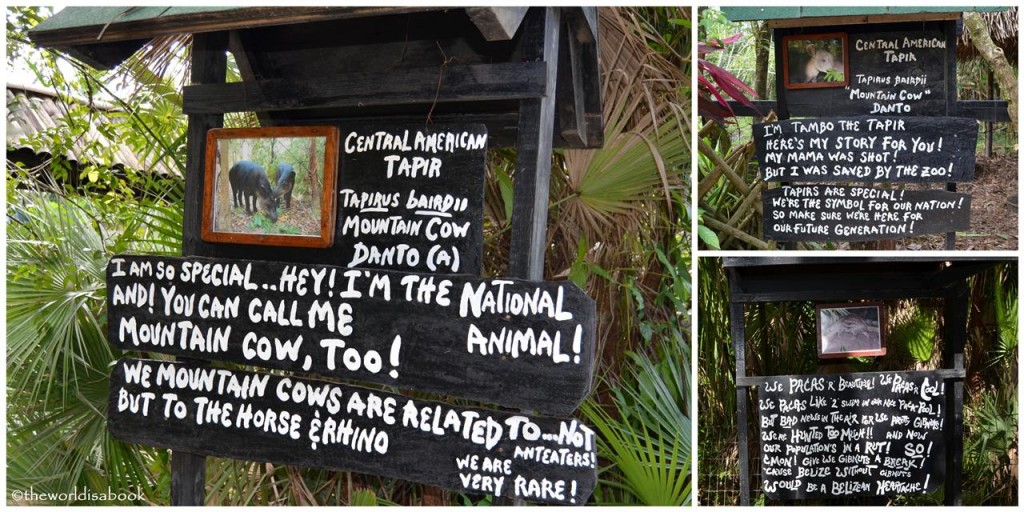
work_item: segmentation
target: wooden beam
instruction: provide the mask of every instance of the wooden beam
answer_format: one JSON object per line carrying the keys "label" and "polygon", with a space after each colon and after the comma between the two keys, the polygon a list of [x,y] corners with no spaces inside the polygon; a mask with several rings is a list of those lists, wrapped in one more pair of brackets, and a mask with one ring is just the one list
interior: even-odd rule
{"label": "wooden beam", "polygon": [[597,53],[598,47],[597,33],[592,33],[585,15],[588,10],[596,12],[596,8],[563,8],[565,24],[561,40],[559,72],[557,91],[558,97],[557,103],[560,135],[567,143],[575,147],[597,148],[603,146],[603,126],[600,79]]}
{"label": "wooden beam", "polygon": [[574,35],[573,23],[569,21],[574,16],[566,15],[566,22],[561,33],[560,40],[557,91],[557,106],[560,132],[563,139],[577,145],[587,147],[584,97],[584,78],[580,58],[581,44]]}
{"label": "wooden beam", "polygon": [[[958,116],[976,119],[980,121],[1010,122],[1006,100],[960,100],[956,101]],[[761,117],[778,108],[775,100],[753,100],[752,102],[757,111],[734,100],[729,100],[729,104],[738,117]]]}
{"label": "wooden beam", "polygon": [[734,300],[735,291],[739,284],[739,275],[732,268],[729,272],[730,292],[730,303],[729,307],[731,340],[734,352],[735,363],[737,426],[737,442],[739,470],[739,497],[741,506],[749,506],[751,501],[750,466],[748,447],[748,387],[741,384],[741,379],[746,377],[745,358],[746,349],[745,330],[744,305]]}
{"label": "wooden beam", "polygon": [[40,47],[63,47],[139,39],[149,39],[159,36],[186,33],[204,33],[278,25],[315,22],[328,20],[397,14],[434,10],[438,8],[424,7],[389,7],[363,6],[359,7],[257,7],[223,10],[190,12],[177,15],[172,14],[138,20],[118,21],[114,19],[111,23],[47,30],[29,30],[29,38]]}
{"label": "wooden beam", "polygon": [[[204,160],[206,135],[208,130],[223,127],[223,115],[189,115],[188,119],[185,200],[182,253],[186,256],[204,255],[203,244],[200,238],[205,164]],[[205,500],[205,457],[175,450],[171,455],[172,484],[171,489],[172,505],[191,506],[202,506]],[[192,66],[192,81],[196,83],[222,83],[226,77],[226,58],[227,36],[223,33],[195,35],[191,50]]]}
{"label": "wooden beam", "polygon": [[532,8],[522,39],[522,56],[527,62],[542,62],[547,70],[543,97],[521,101],[518,135],[518,149],[515,175],[509,272],[511,276],[531,280],[542,280],[544,273],[544,258],[546,250],[547,220],[555,108],[555,94],[559,49],[560,7]]}
{"label": "wooden beam", "polygon": [[[737,377],[737,386],[749,387],[753,387],[761,385],[772,380],[774,376],[745,376],[741,377]],[[966,371],[963,368],[959,369],[949,369],[931,370],[935,375],[943,379],[963,379],[966,375]]]}
{"label": "wooden beam", "polygon": [[[241,33],[237,30],[229,31],[228,47],[234,58],[243,82],[255,82],[259,76],[256,72],[252,60],[249,55],[243,42]],[[274,126],[274,122],[267,111],[255,111],[256,115],[261,127],[269,127]]]}
{"label": "wooden beam", "polygon": [[[947,388],[945,421],[943,425],[946,458],[944,492],[944,504],[948,506],[962,506],[963,496],[962,466],[963,462],[963,379],[952,381]],[[967,334],[967,321],[969,294],[967,283],[963,280],[949,291],[944,300],[943,314],[944,336],[942,363],[943,368],[964,371],[964,350]]]}
{"label": "wooden beam", "polygon": [[467,7],[466,13],[487,41],[503,41],[512,39],[515,35],[526,14],[528,7]]}
{"label": "wooden beam", "polygon": [[316,80],[300,81],[273,79],[225,84],[203,84],[184,87],[183,110],[186,114],[202,114],[251,111],[272,111],[370,106],[422,104],[536,98],[544,96],[547,69],[543,62],[528,62],[471,65],[442,68],[420,68],[387,72],[352,73],[320,77]]}
{"label": "wooden beam", "polygon": [[767,20],[766,22],[770,28],[811,27],[842,25],[875,24],[890,23],[947,20],[955,20],[960,18],[961,12],[945,12],[941,13],[929,13],[899,14],[895,15],[887,14],[857,15],[783,19]]}

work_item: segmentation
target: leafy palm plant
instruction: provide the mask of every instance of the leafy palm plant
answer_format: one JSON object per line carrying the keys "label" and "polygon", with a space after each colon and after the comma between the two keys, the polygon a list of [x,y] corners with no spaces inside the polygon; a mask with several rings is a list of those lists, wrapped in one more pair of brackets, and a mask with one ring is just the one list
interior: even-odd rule
{"label": "leafy palm plant", "polygon": [[690,383],[688,367],[689,349],[678,331],[655,357],[642,352],[628,354],[629,360],[621,375],[619,383],[608,383],[609,390],[613,397],[610,411],[591,398],[580,409],[599,434],[598,441],[599,457],[610,463],[601,473],[601,486],[595,493],[595,500],[609,504],[629,505],[634,504],[672,506],[688,505],[691,500],[690,458],[691,444],[690,434],[691,422],[683,407]]}
{"label": "leafy palm plant", "polygon": [[[105,267],[110,255],[130,245],[122,225],[114,228],[96,220],[110,213],[94,202],[38,192],[21,192],[9,205],[14,220],[8,223],[7,269],[8,487],[14,489],[67,493],[72,488],[105,493],[110,489],[138,491],[144,500],[155,499],[149,463],[154,453],[125,445],[111,438],[106,429],[109,366],[117,357],[106,340],[105,305]],[[137,223],[124,211],[126,224]]]}

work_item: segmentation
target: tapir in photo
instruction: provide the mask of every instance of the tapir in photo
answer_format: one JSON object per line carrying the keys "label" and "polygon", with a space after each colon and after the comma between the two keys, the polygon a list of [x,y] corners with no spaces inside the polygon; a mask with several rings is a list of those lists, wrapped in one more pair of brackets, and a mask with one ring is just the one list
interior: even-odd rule
{"label": "tapir in photo", "polygon": [[263,167],[251,161],[242,160],[235,163],[229,170],[228,175],[234,206],[244,208],[247,213],[254,214],[257,210],[261,211],[273,222],[277,221],[277,215],[278,197],[271,187],[270,182]]}
{"label": "tapir in photo", "polygon": [[837,58],[829,51],[825,48],[819,48],[812,44],[807,46],[806,50],[809,58],[804,66],[802,82],[806,83],[823,81],[825,74],[830,70],[842,71],[843,65],[842,60]]}
{"label": "tapir in photo", "polygon": [[277,184],[274,193],[279,203],[283,205],[285,209],[290,209],[291,205],[291,197],[294,186],[296,175],[293,166],[288,164],[279,164],[276,166],[277,176]]}

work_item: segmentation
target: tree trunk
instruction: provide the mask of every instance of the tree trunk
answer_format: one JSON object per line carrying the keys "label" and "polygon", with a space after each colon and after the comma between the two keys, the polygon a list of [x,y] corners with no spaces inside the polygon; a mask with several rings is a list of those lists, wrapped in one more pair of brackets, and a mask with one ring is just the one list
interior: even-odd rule
{"label": "tree trunk", "polygon": [[992,40],[984,20],[978,12],[965,12],[963,18],[965,28],[970,32],[971,40],[994,73],[1000,88],[1005,94],[1013,132],[1017,131],[1018,122],[1017,113],[1017,80],[1012,69],[1007,60],[1002,49],[995,45]]}
{"label": "tree trunk", "polygon": [[[755,47],[755,80],[754,89],[757,94],[759,99],[768,99],[767,81],[769,68],[769,58],[771,46],[771,31],[766,22],[761,22],[757,24]],[[781,77],[776,77],[777,81]]]}

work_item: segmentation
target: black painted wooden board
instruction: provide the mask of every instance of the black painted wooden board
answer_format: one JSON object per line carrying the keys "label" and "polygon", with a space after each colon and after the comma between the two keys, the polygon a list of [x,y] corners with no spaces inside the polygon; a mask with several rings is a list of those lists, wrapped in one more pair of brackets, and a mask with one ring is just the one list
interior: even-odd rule
{"label": "black painted wooden board", "polygon": [[909,237],[917,235],[967,230],[970,225],[970,195],[937,190],[886,190],[868,187],[856,187],[829,185],[780,186],[763,192],[763,229],[765,239],[789,241],[872,240]]}
{"label": "black painted wooden board", "polygon": [[[184,235],[194,254],[211,257],[319,264],[325,262],[337,265],[347,265],[356,253],[354,246],[356,240],[342,235],[344,207],[339,193],[333,246],[321,249],[310,248],[298,250],[292,247],[260,246],[245,244],[203,242],[196,231],[194,238],[186,228]],[[406,186],[442,190],[447,194],[460,190],[472,205],[482,204],[485,164],[483,160],[476,161],[477,149],[456,154],[442,153],[429,156],[442,158],[442,178],[412,180],[403,178]],[[351,132],[371,129],[410,130],[411,134],[423,130],[433,133],[440,131],[459,133],[463,131],[476,132],[487,128],[477,122],[481,118],[474,118],[473,122],[455,121],[447,123],[435,123],[426,129],[421,119],[403,118],[402,122],[391,119],[308,119],[297,122],[280,122],[275,117],[275,122],[281,126],[308,125],[312,124],[337,126],[341,135],[340,142]],[[472,216],[474,224],[465,237],[434,241],[409,238],[409,242],[428,248],[428,252],[420,255],[417,266],[423,270],[415,270],[404,264],[394,267],[400,270],[423,272],[434,272],[425,264],[431,247],[437,245],[458,248],[460,252],[459,271],[453,271],[442,261],[436,272],[479,275],[482,246],[482,215],[468,211],[460,213],[466,220]],[[378,187],[395,187],[382,176],[387,168],[381,154],[381,167],[360,171],[347,161],[348,155],[340,154],[336,194],[351,179],[368,183],[378,178]],[[202,201],[185,202],[186,219],[194,216],[198,219],[202,216]],[[202,199],[202,179],[198,189],[188,189]],[[419,238],[425,238],[425,223],[420,227]],[[404,207],[408,198],[408,191],[404,191],[401,200]],[[358,173],[367,171],[374,175],[358,177]],[[403,213],[410,217],[418,216],[402,208]],[[360,267],[370,267],[369,262],[364,262]],[[360,155],[365,162],[367,152]],[[368,240],[363,235],[359,240]]]}
{"label": "black painted wooden board", "polygon": [[942,484],[945,474],[943,428],[946,422],[945,383],[936,372],[884,372],[846,374],[782,376],[767,377],[758,394],[761,447],[762,490],[772,499],[832,498],[854,496],[891,496],[934,492]]}
{"label": "black painted wooden board", "polygon": [[447,68],[439,84],[437,66],[432,67],[363,73],[343,72],[319,76],[317,80],[297,80],[293,77],[246,82],[186,86],[183,90],[183,111],[190,114],[220,113],[253,111],[312,110],[342,107],[361,107],[426,104],[453,102],[476,102],[537,97],[543,93],[544,68],[536,63],[505,63],[499,64],[457,65]]}
{"label": "black painted wooden board", "polygon": [[343,266],[419,272],[479,274],[482,260],[484,182],[486,171],[487,130],[482,124],[433,126],[429,129],[422,126],[366,125],[343,131],[340,137],[341,166],[338,189],[338,212],[335,237]]}
{"label": "black painted wooden board", "polygon": [[[589,392],[594,369],[595,302],[570,282],[531,282],[514,279],[483,279],[460,275],[430,275],[260,261],[134,256],[115,256],[107,268],[109,336],[112,344],[119,349],[162,353],[206,360],[225,361],[447,394],[512,407],[557,414],[571,413]],[[525,313],[521,308],[526,294],[540,306]]]}
{"label": "black painted wooden board", "polygon": [[[777,29],[775,37],[799,33],[803,34],[845,32],[849,33],[850,82],[847,87],[812,89],[778,89],[785,95],[790,117],[864,115],[935,116],[947,115],[947,53],[955,59],[955,45],[946,44],[941,22],[918,23],[830,26],[806,30],[794,29]],[[775,55],[778,61],[782,61],[781,55]]]}
{"label": "black painted wooden board", "polygon": [[565,504],[584,504],[596,483],[596,449],[594,431],[575,420],[461,407],[353,386],[243,371],[199,367],[185,363],[152,361],[123,358],[115,366],[111,375],[108,420],[109,431],[120,440],[200,454],[325,469],[361,472],[409,480],[465,492],[527,498],[534,501]]}
{"label": "black painted wooden board", "polygon": [[978,132],[978,124],[974,119],[947,117],[894,117],[859,116],[853,117],[792,120],[753,124],[753,133],[763,181],[840,182],[962,182],[973,180]]}

